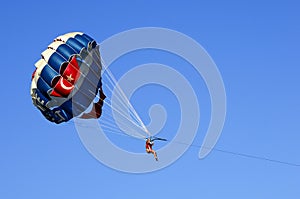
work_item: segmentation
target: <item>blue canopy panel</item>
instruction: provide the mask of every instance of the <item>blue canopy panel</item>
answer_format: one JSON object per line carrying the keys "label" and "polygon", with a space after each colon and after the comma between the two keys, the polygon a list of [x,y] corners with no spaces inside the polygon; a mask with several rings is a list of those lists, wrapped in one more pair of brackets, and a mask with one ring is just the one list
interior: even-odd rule
{"label": "blue canopy panel", "polygon": [[57,123],[65,122],[82,113],[90,106],[98,92],[98,91],[102,84],[101,79],[101,72],[102,68],[99,47],[94,39],[83,33],[75,32],[59,36],[48,47],[42,54],[42,58],[36,63],[36,70],[33,75],[31,89],[31,94],[34,105],[39,109],[48,120]]}

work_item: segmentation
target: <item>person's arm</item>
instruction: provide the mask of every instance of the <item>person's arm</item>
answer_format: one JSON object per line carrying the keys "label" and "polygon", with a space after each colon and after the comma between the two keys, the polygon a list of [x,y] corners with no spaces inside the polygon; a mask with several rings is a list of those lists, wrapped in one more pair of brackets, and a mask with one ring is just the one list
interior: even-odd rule
{"label": "person's arm", "polygon": [[154,145],[154,141],[151,141],[149,142],[152,147]]}

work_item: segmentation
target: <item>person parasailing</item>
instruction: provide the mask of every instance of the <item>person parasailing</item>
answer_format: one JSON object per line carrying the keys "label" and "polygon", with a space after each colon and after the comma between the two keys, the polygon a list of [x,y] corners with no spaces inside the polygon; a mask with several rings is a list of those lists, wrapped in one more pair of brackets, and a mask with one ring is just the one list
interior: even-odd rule
{"label": "person parasailing", "polygon": [[146,152],[148,153],[152,153],[153,154],[156,161],[158,161],[158,159],[156,151],[152,149],[152,147],[154,144],[154,140],[150,139],[152,138],[151,137],[147,138],[145,148],[146,146]]}

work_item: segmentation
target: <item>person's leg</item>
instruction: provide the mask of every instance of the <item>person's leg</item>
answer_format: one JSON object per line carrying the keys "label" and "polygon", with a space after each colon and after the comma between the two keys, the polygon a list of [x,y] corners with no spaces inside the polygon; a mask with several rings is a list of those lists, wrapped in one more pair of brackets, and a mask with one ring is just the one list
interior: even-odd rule
{"label": "person's leg", "polygon": [[154,156],[156,160],[157,162],[158,160],[158,159],[156,151],[152,151],[154,152]]}

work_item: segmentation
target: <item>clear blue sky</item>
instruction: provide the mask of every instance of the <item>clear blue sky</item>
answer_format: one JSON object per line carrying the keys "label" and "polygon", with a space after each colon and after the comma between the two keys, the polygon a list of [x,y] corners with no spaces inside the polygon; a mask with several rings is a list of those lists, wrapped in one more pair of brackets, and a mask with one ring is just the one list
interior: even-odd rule
{"label": "clear blue sky", "polygon": [[[56,35],[72,31],[84,31],[100,42],[117,33],[133,28],[152,26],[168,28],[184,33],[194,39],[204,47],[218,66],[226,88],[227,100],[227,117],[223,132],[216,146],[219,149],[300,164],[299,150],[300,133],[300,97],[299,86],[300,23],[299,2],[294,0],[277,1],[139,1],[55,1],[10,1],[2,2],[0,15],[1,19],[1,63],[2,77],[0,81],[2,86],[1,98],[0,181],[0,197],[5,199],[64,198],[197,198],[215,199],[224,198],[262,199],[271,198],[300,198],[300,167],[243,157],[215,151],[202,160],[197,159],[199,148],[193,146],[177,161],[168,167],[153,173],[141,174],[130,174],[117,171],[103,165],[91,156],[82,144],[73,124],[54,125],[45,120],[32,104],[29,92],[31,73],[41,52]],[[194,145],[200,145],[209,120],[209,101],[206,93],[202,102],[203,118]],[[128,55],[126,63],[142,64],[153,60],[142,54]],[[146,105],[133,100],[138,111],[145,115],[144,106],[149,107],[150,101],[145,101]],[[124,138],[116,138],[119,144],[126,147]],[[173,126],[169,124],[165,131],[173,130]],[[117,74],[126,72],[123,67]],[[138,92],[135,99],[142,99]]]}

